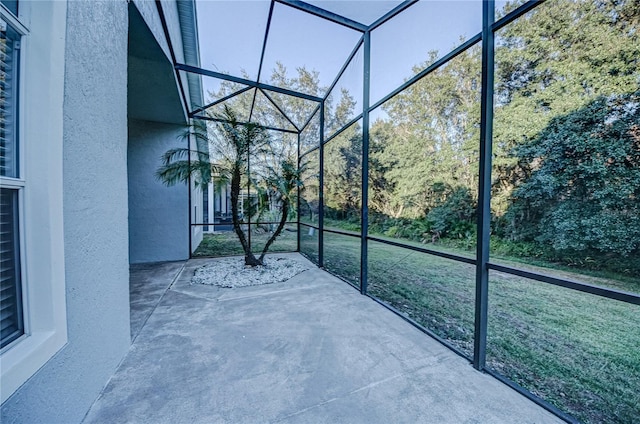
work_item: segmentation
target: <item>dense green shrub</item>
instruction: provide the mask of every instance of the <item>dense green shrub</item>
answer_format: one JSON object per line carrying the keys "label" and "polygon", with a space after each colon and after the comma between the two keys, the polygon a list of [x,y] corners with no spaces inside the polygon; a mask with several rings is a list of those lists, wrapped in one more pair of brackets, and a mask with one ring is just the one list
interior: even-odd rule
{"label": "dense green shrub", "polygon": [[557,252],[575,252],[582,256],[590,251],[600,255],[610,253],[628,257],[640,252],[640,102],[640,92],[631,94],[599,98],[582,108],[555,119],[532,141],[518,147],[515,151],[528,178],[524,179],[514,190],[512,205],[507,214],[512,225],[509,230],[515,239],[537,242]]}
{"label": "dense green shrub", "polygon": [[465,237],[474,231],[475,218],[476,212],[476,205],[468,188],[464,187],[455,187],[445,197],[443,201],[429,211],[426,219],[432,223],[432,230],[440,237],[449,237],[460,238]]}

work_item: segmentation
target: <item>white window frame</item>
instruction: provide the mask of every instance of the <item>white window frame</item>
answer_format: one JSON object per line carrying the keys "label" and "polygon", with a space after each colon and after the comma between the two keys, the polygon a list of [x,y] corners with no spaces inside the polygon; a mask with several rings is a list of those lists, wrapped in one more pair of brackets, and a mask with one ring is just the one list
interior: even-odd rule
{"label": "white window frame", "polygon": [[62,191],[62,171],[64,76],[66,13],[66,2],[19,2],[19,15],[17,19],[0,3],[0,17],[21,34],[20,46],[18,88],[18,123],[19,178],[0,178],[1,187],[18,189],[21,281],[22,287],[24,335],[0,350],[0,401],[4,402],[66,344],[67,338]]}

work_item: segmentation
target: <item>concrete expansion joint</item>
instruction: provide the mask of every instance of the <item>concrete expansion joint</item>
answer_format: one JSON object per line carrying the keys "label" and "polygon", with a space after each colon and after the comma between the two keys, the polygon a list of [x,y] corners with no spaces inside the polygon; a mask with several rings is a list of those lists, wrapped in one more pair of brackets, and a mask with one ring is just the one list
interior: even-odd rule
{"label": "concrete expansion joint", "polygon": [[[174,277],[169,286],[167,289],[168,290],[172,289],[174,285],[179,279],[184,271],[187,264],[187,262],[184,262],[179,270]],[[160,303],[160,302],[161,301],[157,302]]]}
{"label": "concrete expansion joint", "polygon": [[312,289],[316,287],[310,286],[299,286],[295,287],[287,288],[279,290],[275,290],[263,293],[259,293],[241,296],[222,298],[216,299],[221,302],[224,301],[228,301],[248,299],[268,296],[276,294],[294,291],[298,291]]}
{"label": "concrete expansion joint", "polygon": [[290,418],[304,413],[308,411],[348,397],[354,394],[374,388],[380,385],[421,371],[430,367],[432,365],[425,365],[419,367],[372,382],[363,386],[347,392],[339,396],[335,396],[331,398],[302,409],[272,421],[273,423],[282,422]]}
{"label": "concrete expansion joint", "polygon": [[182,273],[185,268],[186,262],[184,262],[181,266],[179,271],[176,273],[171,282],[163,292],[162,294],[151,310],[145,318],[140,329],[133,337],[131,341],[131,346],[133,346],[141,331],[141,329],[145,327],[148,320],[153,314],[164,298],[166,294],[176,282]]}

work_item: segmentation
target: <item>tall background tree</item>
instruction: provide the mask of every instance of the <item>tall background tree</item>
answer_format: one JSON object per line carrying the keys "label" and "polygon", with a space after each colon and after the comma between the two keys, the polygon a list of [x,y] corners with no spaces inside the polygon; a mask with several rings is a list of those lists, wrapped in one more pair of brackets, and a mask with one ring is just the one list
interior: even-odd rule
{"label": "tall background tree", "polygon": [[[632,242],[639,224],[632,218],[638,198],[634,167],[637,92],[640,87],[640,3],[632,0],[548,0],[496,33],[495,99],[492,170],[492,238],[529,243],[541,254],[552,259],[577,256],[605,258],[609,254],[629,258],[639,255],[637,244]],[[384,222],[376,231],[389,227],[416,227],[400,234],[404,237],[426,240],[473,237],[477,202],[480,100],[481,47],[478,43],[385,103],[382,116],[370,128],[369,175],[371,223]],[[362,141],[348,135],[324,147],[330,161],[325,166],[327,205],[347,216],[357,215],[358,201],[358,166],[357,151]],[[413,67],[417,73],[440,56],[430,51],[425,62]],[[523,3],[519,1],[506,4],[505,13]],[[592,215],[589,219],[578,216],[580,209]],[[603,160],[607,165],[595,166]]]}

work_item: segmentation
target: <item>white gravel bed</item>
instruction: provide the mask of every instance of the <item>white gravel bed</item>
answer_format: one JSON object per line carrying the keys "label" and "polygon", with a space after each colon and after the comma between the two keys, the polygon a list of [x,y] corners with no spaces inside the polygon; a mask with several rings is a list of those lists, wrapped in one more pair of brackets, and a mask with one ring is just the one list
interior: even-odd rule
{"label": "white gravel bed", "polygon": [[244,265],[244,257],[232,257],[226,258],[218,259],[211,263],[203,266],[197,269],[191,281],[192,284],[201,284],[212,285],[225,288],[231,288],[251,286],[281,282],[285,281],[302,272],[310,268],[309,267],[295,260],[288,258],[265,258],[263,266],[250,267]]}

